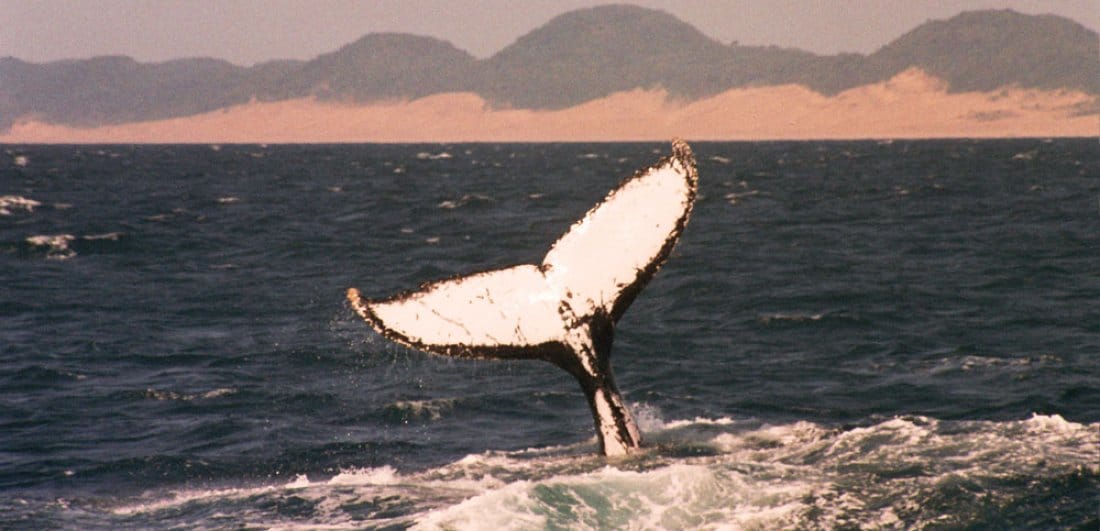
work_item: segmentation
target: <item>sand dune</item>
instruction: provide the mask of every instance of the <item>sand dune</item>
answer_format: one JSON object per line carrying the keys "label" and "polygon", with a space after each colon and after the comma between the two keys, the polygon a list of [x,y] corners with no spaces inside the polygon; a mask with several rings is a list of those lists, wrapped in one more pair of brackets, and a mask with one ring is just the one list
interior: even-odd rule
{"label": "sand dune", "polygon": [[949,93],[943,82],[913,68],[885,82],[859,87],[828,97],[796,85],[735,89],[695,102],[677,102],[661,90],[637,90],[615,94],[568,109],[545,111],[494,108],[472,93],[442,94],[415,100],[357,105],[319,102],[310,98],[268,103],[256,102],[190,117],[82,129],[25,119],[0,135],[1,143],[264,143],[665,140],[674,135],[696,140],[832,139],[893,138],[1100,136],[1100,108],[1097,97],[1074,91],[1045,91],[1011,88],[988,93]]}

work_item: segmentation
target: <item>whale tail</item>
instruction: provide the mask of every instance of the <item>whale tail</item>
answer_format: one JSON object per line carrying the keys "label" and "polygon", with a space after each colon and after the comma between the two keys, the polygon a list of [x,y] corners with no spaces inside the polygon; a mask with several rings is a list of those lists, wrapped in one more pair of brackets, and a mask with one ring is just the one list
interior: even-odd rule
{"label": "whale tail", "polygon": [[354,287],[346,295],[353,309],[384,337],[416,349],[445,356],[480,359],[530,359],[550,361],[576,377],[590,405],[602,453],[606,455],[624,455],[640,447],[641,440],[639,431],[614,382],[610,360],[615,324],[671,253],[688,220],[696,196],[698,179],[694,156],[686,143],[678,139],[672,141],[672,154],[626,178],[553,244],[542,262],[470,274],[424,284],[417,289],[378,300],[365,300]]}

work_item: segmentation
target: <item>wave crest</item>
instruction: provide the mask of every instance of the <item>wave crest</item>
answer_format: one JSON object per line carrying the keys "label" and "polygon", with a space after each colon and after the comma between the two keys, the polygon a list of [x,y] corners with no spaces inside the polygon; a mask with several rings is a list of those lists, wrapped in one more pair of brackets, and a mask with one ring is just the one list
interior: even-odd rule
{"label": "wave crest", "polygon": [[17,211],[22,211],[30,213],[37,207],[42,206],[41,202],[21,196],[13,195],[0,196],[0,216],[11,216]]}
{"label": "wave crest", "polygon": [[[234,513],[243,525],[269,527],[413,526],[418,529],[483,528],[521,529],[550,527],[647,529],[652,528],[903,528],[946,525],[997,527],[998,517],[1006,510],[1041,511],[1026,504],[1058,501],[1063,509],[1091,514],[1091,501],[1075,494],[1074,485],[1100,484],[1100,424],[1082,425],[1051,414],[1014,421],[946,421],[920,416],[891,418],[872,425],[843,429],[804,421],[775,425],[727,418],[662,421],[654,409],[652,445],[640,455],[613,461],[591,453],[595,442],[540,449],[473,454],[443,466],[420,471],[400,471],[390,466],[345,469],[324,480],[300,475],[282,485],[175,492],[117,509],[115,514],[157,513],[158,518],[187,507],[195,514]],[[270,509],[291,503],[304,508],[301,515],[285,515]],[[684,451],[704,446],[707,452]]]}

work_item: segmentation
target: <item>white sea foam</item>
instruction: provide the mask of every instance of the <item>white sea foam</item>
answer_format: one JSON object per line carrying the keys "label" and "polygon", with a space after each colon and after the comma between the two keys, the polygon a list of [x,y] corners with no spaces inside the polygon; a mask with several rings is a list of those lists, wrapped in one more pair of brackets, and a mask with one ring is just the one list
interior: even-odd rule
{"label": "white sea foam", "polygon": [[[846,528],[889,529],[935,526],[965,526],[973,504],[1005,505],[1030,488],[1022,484],[1016,493],[1003,490],[1004,478],[1030,478],[1031,483],[1078,473],[1100,474],[1100,424],[1082,425],[1055,415],[1036,415],[1020,421],[942,421],[926,417],[895,418],[853,429],[840,429],[807,422],[773,425],[724,417],[661,421],[658,409],[640,406],[654,439],[665,441],[635,457],[612,461],[592,454],[594,442],[551,448],[472,454],[446,465],[417,472],[401,472],[390,466],[345,469],[324,480],[302,476],[269,485],[186,490],[149,495],[113,511],[121,515],[180,510],[192,504],[233,507],[234,520],[245,526],[286,529],[353,528],[363,526],[413,526],[418,529],[535,529],[547,527],[577,529],[823,529]],[[284,502],[311,504],[308,516],[285,516],[269,511]],[[676,448],[694,448],[709,447],[711,452],[682,452]],[[365,521],[362,507],[371,508]]]}
{"label": "white sea foam", "polygon": [[676,420],[665,423],[662,429],[669,430],[695,426],[730,426],[734,424],[734,420],[728,417],[723,417],[715,419],[697,417],[690,420]]}
{"label": "white sea foam", "polygon": [[[330,485],[359,486],[364,485],[392,485],[400,482],[400,476],[394,468],[387,466],[376,468],[362,468],[346,470],[342,471],[330,479],[326,484]],[[308,484],[301,487],[308,487]]]}
{"label": "white sea foam", "polygon": [[643,433],[663,429],[667,424],[663,417],[662,413],[658,407],[647,403],[632,403],[628,405],[631,412],[632,412],[638,427]]}
{"label": "white sea foam", "polygon": [[165,497],[153,492],[146,495],[149,499],[112,508],[111,512],[118,515],[127,515],[154,513],[160,511],[178,508],[189,503],[205,501],[217,501],[247,498],[280,490],[296,488],[296,480],[282,486],[276,485],[234,488],[196,489],[188,489],[170,492]]}
{"label": "white sea foam", "polygon": [[124,233],[118,232],[108,232],[110,233],[95,234],[82,236],[82,239],[90,241],[104,240],[111,241],[118,241]]}
{"label": "white sea foam", "polygon": [[438,399],[434,400],[419,400],[397,401],[391,407],[405,416],[410,419],[440,420],[444,414],[451,411],[454,407],[456,400],[452,399]]}
{"label": "white sea foam", "polygon": [[931,367],[922,367],[921,369],[933,374],[958,371],[967,372],[975,372],[993,369],[1002,370],[1020,370],[1035,366],[1050,365],[1056,365],[1062,363],[1062,359],[1056,354],[1049,353],[1036,356],[1016,357],[1000,357],[977,355],[965,355],[948,357],[937,359]]}
{"label": "white sea foam", "polygon": [[39,235],[31,236],[26,238],[27,243],[33,246],[46,248],[46,258],[54,260],[65,260],[76,256],[76,252],[69,248],[69,243],[75,239],[74,235],[66,234],[60,234],[58,235]]}
{"label": "white sea foam", "polygon": [[435,154],[428,152],[418,152],[415,158],[422,160],[436,160],[449,159],[453,158],[453,155],[446,151],[442,151],[442,152]]}
{"label": "white sea foam", "polygon": [[[863,428],[840,430],[806,422],[745,429],[729,418],[667,422],[665,430],[728,427],[705,442],[719,453],[667,461],[665,465],[633,472],[611,468],[515,481],[449,507],[436,509],[417,520],[419,529],[480,528],[480,523],[524,522],[521,528],[542,527],[651,529],[657,528],[749,529],[754,528],[897,528],[935,524],[962,524],[966,521],[941,521],[936,509],[925,506],[941,490],[960,480],[976,484],[1012,476],[1052,477],[1083,468],[1100,473],[1100,425],[1080,425],[1056,416],[1035,415],[1028,420],[1002,423],[979,421],[945,423],[925,417],[897,418]],[[986,502],[992,496],[1013,496],[992,491],[981,494]],[[860,479],[868,474],[877,480]]]}
{"label": "white sea foam", "polygon": [[493,201],[493,198],[489,196],[481,194],[471,193],[473,194],[465,194],[457,200],[445,200],[440,202],[437,207],[445,209],[453,209],[464,206],[472,202],[486,202]]}
{"label": "white sea foam", "polygon": [[46,258],[50,260],[66,260],[77,256],[76,251],[69,246],[76,239],[87,241],[118,241],[124,234],[119,232],[108,232],[110,233],[94,234],[77,237],[71,234],[37,235],[25,238],[26,242],[33,247],[42,248],[46,251]]}
{"label": "white sea foam", "polygon": [[0,196],[0,216],[9,216],[13,215],[15,211],[23,211],[28,213],[32,212],[37,207],[42,206],[39,201],[16,195]]}
{"label": "white sea foam", "polygon": [[749,475],[713,466],[694,464],[674,464],[649,471],[625,471],[609,466],[591,472],[554,476],[536,481],[521,480],[473,497],[453,506],[430,512],[418,521],[415,529],[466,529],[485,528],[526,529],[546,527],[580,529],[677,529],[710,527],[722,525],[740,528],[757,526],[772,527],[795,524],[801,507],[796,501],[809,492],[810,485],[801,482],[755,481]]}
{"label": "white sea foam", "polygon": [[749,190],[742,192],[736,193],[732,192],[725,194],[725,198],[727,202],[732,205],[736,205],[745,198],[752,197],[756,196],[760,194],[759,190]]}
{"label": "white sea foam", "polygon": [[818,312],[813,313],[807,312],[776,312],[774,313],[766,314],[759,317],[759,320],[764,324],[770,324],[773,322],[793,322],[820,321],[826,314]]}
{"label": "white sea foam", "polygon": [[182,393],[171,391],[155,390],[157,389],[149,388],[143,393],[146,398],[163,401],[188,401],[217,398],[231,395],[237,393],[236,389],[230,388],[219,388],[209,391],[201,393]]}

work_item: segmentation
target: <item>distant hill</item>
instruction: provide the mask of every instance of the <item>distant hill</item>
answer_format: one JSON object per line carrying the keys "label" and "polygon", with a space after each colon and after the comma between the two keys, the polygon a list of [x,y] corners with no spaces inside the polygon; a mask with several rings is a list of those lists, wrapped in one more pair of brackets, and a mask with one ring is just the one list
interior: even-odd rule
{"label": "distant hill", "polygon": [[249,71],[224,61],[211,59],[186,59],[154,64],[141,64],[127,57],[107,56],[83,60],[60,61],[43,64],[30,64],[11,57],[0,60],[0,127],[6,127],[18,116],[32,114],[46,121],[84,126],[182,116],[204,112],[248,101],[250,96],[248,89]]}
{"label": "distant hill", "polygon": [[296,97],[312,95],[325,100],[368,101],[417,98],[437,93],[464,89],[464,77],[475,67],[476,60],[472,55],[438,39],[404,34],[384,33],[368,35],[334,52],[322,55],[291,72],[278,85],[268,87],[272,97]]}
{"label": "distant hill", "polygon": [[886,79],[915,65],[947,82],[950,91],[988,91],[1007,86],[1049,89],[1070,89],[1100,95],[1100,41],[1096,33],[1068,19],[1050,15],[1032,16],[1009,11],[975,11],[921,25],[870,55],[852,54],[822,56],[799,50],[722,44],[663,11],[621,4],[572,11],[556,17],[491,57],[480,60],[446,42],[433,38],[402,34],[373,34],[310,61],[275,61],[246,68],[215,59],[188,59],[152,64],[140,63],[122,56],[32,64],[11,57],[0,59],[0,129],[6,129],[17,119],[28,115],[49,123],[88,126],[186,116],[256,100],[271,101],[305,97],[353,102],[411,99],[444,92],[474,91],[496,106],[555,110],[634,88],[664,88],[674,99],[691,100],[739,87],[798,83],[826,95]]}
{"label": "distant hill", "polygon": [[729,48],[707,37],[695,28],[663,12],[631,6],[607,6],[575,11],[561,15],[523,37],[479,65],[481,73],[474,82],[473,88],[490,101],[528,108],[561,108],[633,88],[664,87],[674,94],[693,97],[715,93],[739,83],[736,61]]}
{"label": "distant hill", "polygon": [[928,22],[907,33],[868,57],[868,67],[874,77],[890,76],[911,66],[916,66],[947,81],[952,91],[989,91],[1009,85],[1047,89],[1069,88],[1100,94],[1100,43],[1097,33],[1064,18],[1050,15],[1030,16],[1009,10],[966,12],[947,20]]}

